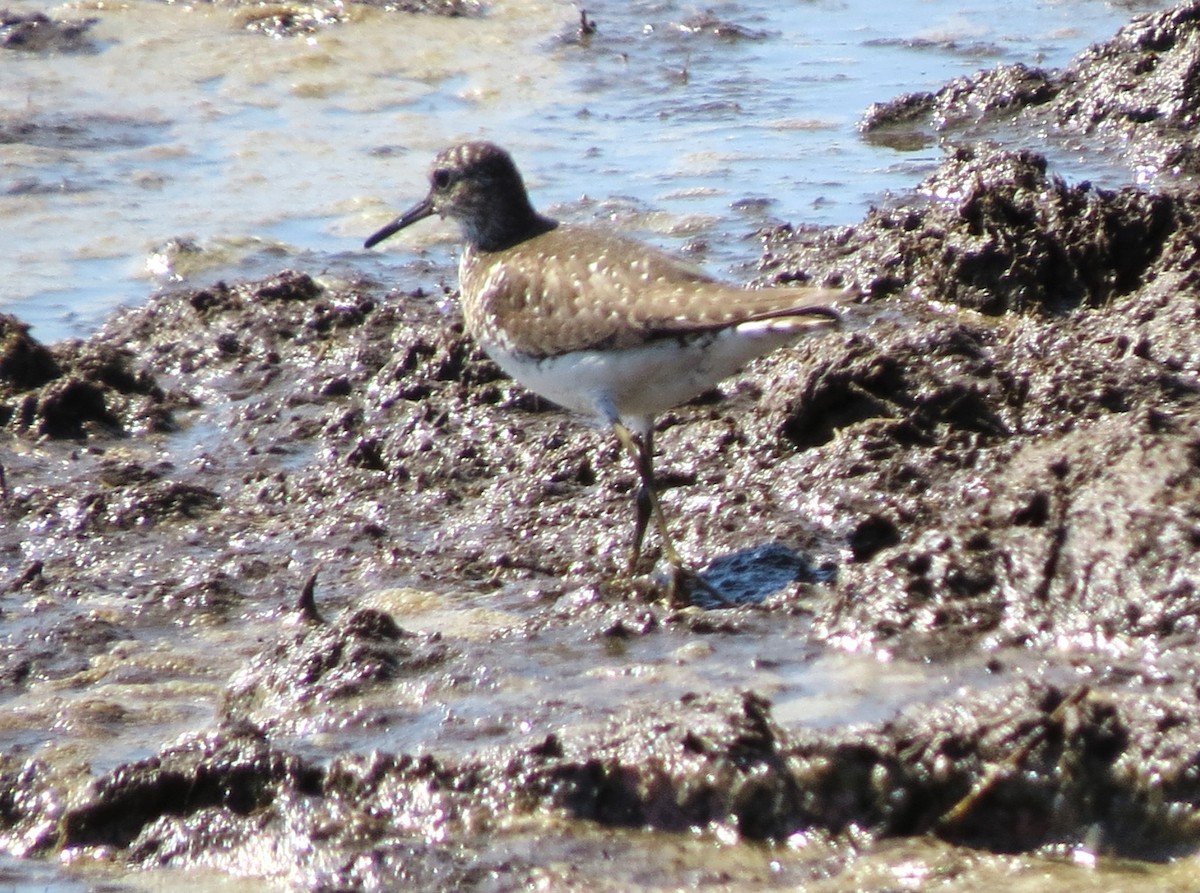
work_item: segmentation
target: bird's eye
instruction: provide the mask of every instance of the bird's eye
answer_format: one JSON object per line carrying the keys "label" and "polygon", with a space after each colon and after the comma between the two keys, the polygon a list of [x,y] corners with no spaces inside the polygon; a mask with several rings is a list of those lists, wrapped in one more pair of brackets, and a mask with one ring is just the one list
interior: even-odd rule
{"label": "bird's eye", "polygon": [[438,189],[445,189],[450,183],[452,178],[450,170],[442,168],[434,170],[431,177],[433,186]]}

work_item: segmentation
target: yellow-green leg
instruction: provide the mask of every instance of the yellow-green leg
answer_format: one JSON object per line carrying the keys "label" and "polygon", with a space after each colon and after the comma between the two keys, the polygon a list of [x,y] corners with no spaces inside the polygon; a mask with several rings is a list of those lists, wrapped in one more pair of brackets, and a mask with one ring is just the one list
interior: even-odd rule
{"label": "yellow-green leg", "polygon": [[673,543],[659,499],[654,479],[652,434],[648,431],[640,442],[622,422],[613,422],[612,428],[621,445],[634,462],[640,478],[640,487],[635,500],[636,507],[635,530],[629,558],[628,572],[632,577],[640,559],[642,542],[651,518],[653,518],[661,540],[663,556],[672,568],[670,595],[672,600],[687,600],[687,591],[699,587],[721,601],[726,601],[721,593],[685,567]]}
{"label": "yellow-green leg", "polygon": [[682,564],[674,547],[658,497],[654,481],[652,447],[652,436],[648,433],[639,443],[630,430],[622,423],[616,422],[611,426],[620,443],[632,459],[639,474],[640,488],[636,498],[637,513],[634,538],[630,553],[628,571],[633,574],[640,559],[641,547],[650,518],[653,517],[662,542],[663,555],[672,566],[677,567]]}

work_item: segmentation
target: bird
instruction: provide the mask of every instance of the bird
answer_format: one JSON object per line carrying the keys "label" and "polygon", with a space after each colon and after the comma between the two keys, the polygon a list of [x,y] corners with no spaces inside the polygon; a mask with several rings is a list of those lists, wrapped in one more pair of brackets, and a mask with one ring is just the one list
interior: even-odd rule
{"label": "bird", "polygon": [[638,571],[646,530],[653,519],[663,557],[672,568],[671,591],[710,587],[683,563],[672,539],[656,486],[653,441],[654,416],[699,396],[755,359],[804,335],[839,326],[839,306],[856,297],[851,290],[806,286],[754,289],[721,282],[690,263],[604,227],[557,221],[535,210],[518,167],[508,151],[489,141],[469,141],[446,148],[431,162],[428,195],[365,240],[367,250],[420,220],[436,215],[457,222],[463,241],[459,264],[460,300],[466,331],[504,372],[533,392],[565,409],[590,416],[609,428],[636,469],[640,483],[635,499],[635,524],[627,564],[630,577]]}

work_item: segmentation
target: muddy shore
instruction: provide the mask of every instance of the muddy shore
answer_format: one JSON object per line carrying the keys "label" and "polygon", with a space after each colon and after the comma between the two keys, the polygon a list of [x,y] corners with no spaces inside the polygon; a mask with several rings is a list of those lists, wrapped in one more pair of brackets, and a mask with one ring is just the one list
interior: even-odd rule
{"label": "muddy shore", "polygon": [[[733,609],[669,603],[657,576],[622,578],[635,477],[609,439],[510,383],[463,333],[450,284],[324,281],[313,271],[165,293],[114,317],[93,338],[44,346],[14,317],[0,317],[0,423],[3,427],[0,616],[7,639],[0,666],[0,840],[13,855],[77,857],[140,867],[201,867],[321,889],[625,888],[647,872],[659,847],[679,847],[693,877],[737,889],[844,882],[897,840],[938,847],[927,863],[972,879],[990,870],[967,853],[1161,861],[1193,853],[1200,842],[1200,282],[1200,201],[1187,189],[1107,191],[1058,179],[1040,155],[984,140],[989,126],[1053,128],[1183,175],[1193,171],[1197,97],[1189,80],[1200,35],[1200,5],[1187,4],[1134,23],[1060,73],[1004,67],[871,109],[863,123],[869,138],[945,140],[945,162],[916,189],[849,228],[765,230],[761,284],[810,281],[864,291],[845,329],[777,353],[660,422],[657,439],[671,525],[688,559],[725,574],[744,602]],[[780,709],[787,671],[835,652],[879,664],[931,667],[964,680],[951,691],[932,688],[884,719],[811,722]],[[685,850],[699,841],[721,845],[720,861]]]}

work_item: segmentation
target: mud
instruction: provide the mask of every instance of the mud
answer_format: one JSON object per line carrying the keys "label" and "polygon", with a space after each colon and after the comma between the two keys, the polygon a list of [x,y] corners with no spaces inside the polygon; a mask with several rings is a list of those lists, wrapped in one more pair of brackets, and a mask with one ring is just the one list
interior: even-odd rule
{"label": "mud", "polygon": [[791,266],[817,278],[848,276],[885,295],[903,281],[937,310],[914,326],[909,316],[878,320],[853,336],[806,379],[782,430],[798,446],[823,445],[849,429],[859,434],[839,451],[815,460],[811,475],[837,481],[832,511],[840,517],[865,517],[850,539],[857,560],[840,571],[837,603],[816,622],[830,637],[883,638],[917,629],[938,636],[970,629],[996,644],[1191,634],[1189,616],[1197,570],[1195,512],[1198,384],[1195,287],[1196,203],[1189,197],[1069,186],[1046,175],[1044,159],[1028,154],[959,150],[922,187],[929,204],[876,212],[850,231],[817,233],[772,232],[766,265],[780,281],[796,278]]}
{"label": "mud", "polygon": [[238,7],[237,25],[247,30],[277,39],[315,33],[326,27],[339,24],[355,14],[354,6],[373,7],[390,12],[436,15],[451,17],[477,17],[485,14],[487,6],[478,0],[355,0],[354,4],[296,2],[263,4],[249,0],[223,0],[224,4]]}
{"label": "mud", "polygon": [[[684,554],[738,594],[736,608],[673,605],[656,575],[623,577],[636,480],[612,442],[512,384],[465,337],[449,284],[325,281],[303,272],[168,293],[116,316],[91,339],[45,347],[11,316],[0,321],[0,411],[9,443],[3,459],[3,729],[14,743],[0,758],[0,834],[9,853],[89,857],[142,867],[201,867],[321,889],[628,888],[665,875],[661,848],[701,839],[720,853],[682,855],[689,879],[742,890],[848,880],[899,838],[946,842],[956,852],[1163,860],[1195,852],[1200,836],[1197,705],[1200,549],[1200,303],[1195,199],[1183,191],[1104,190],[1058,180],[1040,155],[979,145],[955,149],[917,191],[845,229],[765,231],[762,281],[856,285],[866,295],[842,331],[778,353],[660,422],[657,437],[668,514]],[[910,123],[938,108],[1039,109],[1142,68],[1166,75],[1194,20],[1189,6],[1136,23],[1059,75],[1001,69],[903,107]],[[881,719],[855,720],[848,691],[837,716],[824,724],[794,713],[796,668],[835,652],[961,679],[948,694],[931,685]],[[1160,146],[1192,139],[1168,89],[1155,116],[1089,114],[1097,128],[1150,128]],[[969,886],[981,863],[957,870]]]}
{"label": "mud", "polygon": [[989,124],[1012,123],[1028,134],[1049,130],[1065,142],[1085,137],[1088,152],[1113,152],[1124,156],[1132,169],[1192,175],[1200,171],[1195,134],[1199,101],[1193,88],[1196,47],[1200,37],[1200,5],[1186,2],[1163,12],[1137,17],[1111,40],[1088,49],[1062,71],[1045,71],[1019,63],[995,68],[949,82],[937,91],[908,94],[870,107],[860,125],[868,138],[901,145],[932,140],[937,135],[967,135],[975,139],[988,133]]}
{"label": "mud", "polygon": [[115,345],[68,343],[49,348],[30,338],[27,326],[8,314],[0,315],[0,424],[19,434],[41,435],[52,438],[85,438],[90,434],[142,433],[170,428],[173,400],[160,389],[151,370],[136,367],[132,352]]}
{"label": "mud", "polygon": [[52,18],[41,12],[25,13],[0,8],[0,49],[33,52],[94,52],[98,49],[87,33],[98,19],[62,19]]}

